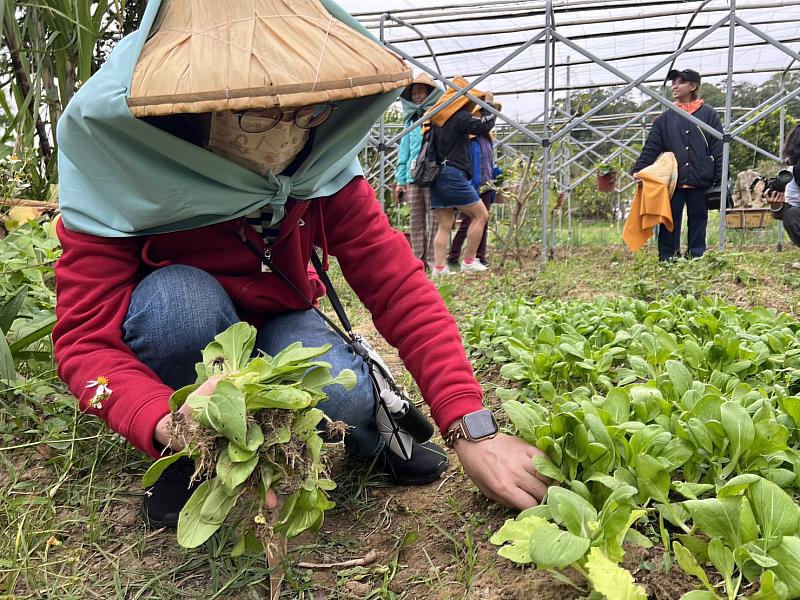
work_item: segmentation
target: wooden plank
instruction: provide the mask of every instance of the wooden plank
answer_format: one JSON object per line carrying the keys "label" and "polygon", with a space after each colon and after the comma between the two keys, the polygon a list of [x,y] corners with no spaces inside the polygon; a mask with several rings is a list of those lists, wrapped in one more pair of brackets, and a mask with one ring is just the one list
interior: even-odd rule
{"label": "wooden plank", "polygon": [[764,228],[771,224],[771,220],[769,216],[771,212],[771,208],[733,208],[726,211],[726,223],[729,229],[759,229]]}
{"label": "wooden plank", "polygon": [[16,198],[0,198],[0,206],[14,207],[17,206],[37,208],[48,210],[58,210],[59,207],[57,203],[44,201]]}

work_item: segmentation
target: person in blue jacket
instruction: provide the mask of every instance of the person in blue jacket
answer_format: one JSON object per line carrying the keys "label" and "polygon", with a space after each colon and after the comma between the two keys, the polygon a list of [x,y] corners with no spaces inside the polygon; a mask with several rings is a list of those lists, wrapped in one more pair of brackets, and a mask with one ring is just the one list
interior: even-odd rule
{"label": "person in blue jacket", "polygon": [[[685,204],[688,223],[688,257],[701,257],[706,249],[706,233],[708,218],[706,199],[707,190],[721,183],[722,155],[722,142],[673,110],[667,110],[656,118],[641,154],[631,170],[635,178],[639,171],[655,162],[662,152],[673,152],[678,164],[678,182],[671,201],[674,229],[670,232],[661,224],[658,237],[659,260],[666,261],[680,255],[680,235],[683,209]],[[679,108],[722,133],[723,127],[715,109],[699,98],[701,76],[693,69],[672,70],[668,73],[675,105]]]}
{"label": "person in blue jacket", "polygon": [[[396,171],[396,185],[394,189],[394,201],[399,202],[402,195],[409,202],[410,216],[410,233],[412,249],[415,256],[420,259],[428,271],[433,263],[433,239],[435,235],[435,220],[431,210],[429,189],[416,185],[411,173],[422,144],[422,127],[418,126],[401,140]],[[412,84],[403,91],[400,98],[403,108],[404,128],[408,127],[434,105],[443,92],[428,75],[423,73],[415,77]]]}

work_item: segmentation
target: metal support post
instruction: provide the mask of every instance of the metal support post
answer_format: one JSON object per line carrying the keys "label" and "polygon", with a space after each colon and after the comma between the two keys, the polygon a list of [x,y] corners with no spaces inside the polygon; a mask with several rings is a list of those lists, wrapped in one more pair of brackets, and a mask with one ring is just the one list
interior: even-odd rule
{"label": "metal support post", "polygon": [[544,125],[542,145],[543,150],[542,169],[542,181],[541,185],[543,197],[542,208],[541,235],[542,235],[541,262],[542,269],[546,268],[548,257],[547,224],[549,197],[549,171],[550,149],[550,87],[550,47],[552,40],[553,7],[552,0],[547,0],[547,8],[545,32],[544,84]]}
{"label": "metal support post", "polygon": [[[783,149],[785,142],[785,124],[786,108],[784,104],[780,109],[779,132],[779,156],[782,157],[784,153]],[[783,248],[784,230],[782,220],[778,218],[778,233],[777,250],[782,252]],[[785,71],[781,79],[781,87],[780,92],[781,94],[785,93],[785,76],[786,72]]]}
{"label": "metal support post", "polygon": [[730,0],[729,31],[728,68],[726,91],[725,120],[723,142],[723,156],[720,186],[721,193],[720,198],[720,216],[718,249],[722,252],[725,248],[727,230],[726,223],[728,185],[728,177],[730,166],[730,145],[731,139],[730,134],[732,123],[733,82],[732,78],[733,72],[733,63],[735,47],[736,9],[736,0]]}
{"label": "metal support post", "polygon": [[[564,190],[567,195],[567,204],[568,240],[571,245],[572,242],[572,223],[571,200],[572,193],[571,176],[571,168],[570,164],[571,152],[570,144],[572,140],[572,136],[567,136],[566,140],[565,153],[566,161],[562,162],[562,174],[564,178]],[[571,115],[571,57],[567,55],[566,80],[567,86],[566,109]]]}

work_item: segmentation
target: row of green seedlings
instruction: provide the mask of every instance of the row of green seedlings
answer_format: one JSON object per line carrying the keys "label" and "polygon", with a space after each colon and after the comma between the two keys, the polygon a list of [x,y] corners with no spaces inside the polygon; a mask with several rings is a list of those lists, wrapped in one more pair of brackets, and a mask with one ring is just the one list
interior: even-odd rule
{"label": "row of green seedlings", "polygon": [[[700,588],[684,596],[684,600],[735,598],[746,591],[759,599],[800,598],[800,510],[790,494],[800,486],[798,445],[800,356],[800,324],[783,315],[761,309],[748,311],[709,300],[676,297],[666,302],[647,303],[626,299],[579,303],[517,302],[493,305],[467,328],[467,344],[481,358],[502,364],[501,374],[520,386],[498,392],[515,434],[544,450],[551,461],[536,460],[537,468],[562,485],[550,490],[546,505],[525,511],[492,536],[503,557],[555,572],[570,566],[586,576],[593,591],[609,598],[647,598],[643,588],[620,566],[624,543],[652,547],[652,541],[640,532],[655,527],[665,548],[671,548],[680,568],[699,579]],[[716,586],[708,579],[706,568],[719,573]]]}
{"label": "row of green seedlings", "polygon": [[[356,381],[353,371],[344,370],[333,378],[329,363],[316,359],[330,349],[329,345],[317,348],[305,348],[299,343],[292,344],[273,357],[262,354],[252,359],[257,331],[246,323],[237,323],[216,337],[203,351],[203,362],[197,365],[198,378],[195,384],[177,390],[170,399],[173,421],[172,437],[185,443],[185,449],[160,459],[144,475],[142,485],[148,487],[154,484],[170,464],[184,456],[194,459],[196,467],[194,478],[202,481],[178,516],[177,540],[182,547],[195,548],[207,541],[223,524],[238,504],[236,529],[238,540],[232,550],[233,556],[265,550],[269,553],[278,546],[276,537],[290,538],[309,530],[318,530],[322,525],[325,511],[335,506],[327,495],[336,485],[327,476],[323,453],[323,439],[318,427],[327,418],[315,404],[326,397],[323,387],[339,383],[350,390]],[[211,396],[197,395],[197,389],[210,377],[221,377]],[[344,437],[343,423],[329,421],[327,429],[331,439]],[[282,500],[276,514],[268,507],[267,496],[270,489]],[[192,410],[192,418],[187,418],[177,411],[187,402]]]}

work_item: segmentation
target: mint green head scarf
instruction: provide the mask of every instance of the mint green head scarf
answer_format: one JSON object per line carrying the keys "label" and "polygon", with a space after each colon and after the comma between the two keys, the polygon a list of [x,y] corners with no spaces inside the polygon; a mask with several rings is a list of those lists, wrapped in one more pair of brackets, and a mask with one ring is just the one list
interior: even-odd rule
{"label": "mint green head scarf", "polygon": [[[317,128],[311,153],[291,177],[269,173],[263,177],[191,143],[170,134],[132,115],[126,102],[137,60],[158,12],[162,0],[149,0],[140,29],[121,40],[101,69],[86,82],[69,104],[58,124],[60,207],[64,224],[69,230],[105,237],[127,237],[179,231],[218,223],[246,215],[268,205],[274,212],[274,223],[283,217],[288,197],[303,199],[328,196],[337,192],[362,172],[357,156],[364,145],[371,126],[398,96],[402,90],[343,101],[324,124]],[[374,39],[359,23],[332,1],[322,0],[322,4],[331,15],[348,26]]]}
{"label": "mint green head scarf", "polygon": [[402,96],[399,99],[403,109],[403,116],[405,128],[409,126],[416,120],[415,116],[419,111],[426,112],[434,106],[439,99],[444,93],[440,87],[434,86],[432,90],[421,104],[416,104]]}

